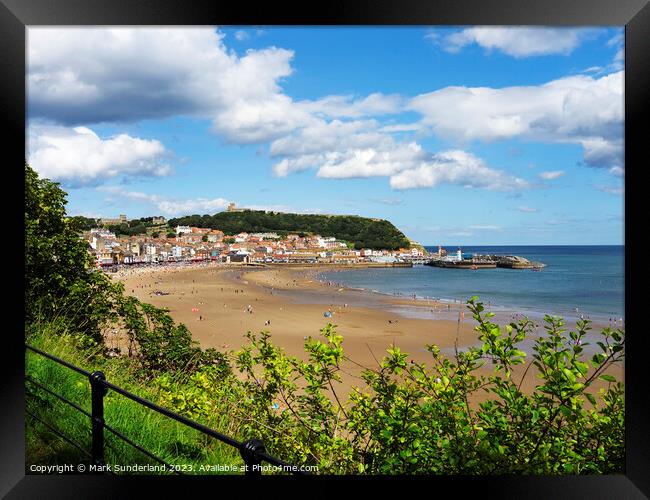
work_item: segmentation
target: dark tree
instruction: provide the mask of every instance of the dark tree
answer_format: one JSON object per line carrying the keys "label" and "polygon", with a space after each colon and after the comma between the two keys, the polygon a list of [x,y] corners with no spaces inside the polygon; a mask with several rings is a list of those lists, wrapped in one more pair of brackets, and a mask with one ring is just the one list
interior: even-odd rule
{"label": "dark tree", "polygon": [[223,212],[210,216],[193,215],[169,220],[170,226],[181,225],[218,229],[227,234],[236,234],[240,232],[275,232],[281,235],[285,235],[292,232],[302,235],[318,234],[327,237],[335,237],[340,240],[353,244],[355,248],[363,248],[396,250],[400,248],[410,248],[409,239],[391,223],[385,220],[367,218],[356,216],[334,216],[311,214],[301,214],[279,213],[247,210],[242,212]]}
{"label": "dark tree", "polygon": [[40,179],[35,171],[25,162],[25,311],[26,323],[54,318],[74,320],[76,329],[97,336],[100,323],[105,320],[111,309],[111,305],[120,287],[114,284],[104,275],[94,269],[94,260],[88,251],[90,245],[79,237],[76,222],[67,218],[65,212],[66,194],[57,183],[46,179]]}

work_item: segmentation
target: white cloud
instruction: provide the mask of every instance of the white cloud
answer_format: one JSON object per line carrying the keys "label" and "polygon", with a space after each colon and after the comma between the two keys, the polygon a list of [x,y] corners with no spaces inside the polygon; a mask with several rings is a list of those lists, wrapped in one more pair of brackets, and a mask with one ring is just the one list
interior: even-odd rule
{"label": "white cloud", "polygon": [[592,66],[582,71],[584,73],[589,73],[598,74],[602,73],[605,69],[604,67],[600,66]]}
{"label": "white cloud", "polygon": [[[432,155],[415,142],[398,142],[392,134],[402,132],[429,132],[458,141],[521,138],[531,140],[582,144],[587,165],[608,167],[613,173],[622,168],[622,72],[598,79],[582,76],[559,79],[541,86],[511,87],[501,89],[450,87],[409,99],[393,94],[373,93],[367,96],[331,95],[314,100],[295,101],[283,92],[281,83],[292,74],[293,51],[275,47],[247,51],[242,56],[224,46],[224,35],[211,27],[180,28],[33,28],[28,29],[28,100],[30,116],[65,124],[129,121],[187,114],[210,119],[213,131],[230,144],[270,144],[269,153],[274,160],[273,173],[278,176],[315,168],[319,177],[337,178],[387,176],[395,189],[432,186],[445,182],[487,189],[520,189],[529,186],[525,181],[486,166],[472,155],[458,151]],[[499,49],[504,32],[517,33],[530,41],[542,32],[537,27],[518,32],[496,28],[478,28],[461,32],[476,42]],[[383,125],[371,117],[416,110],[423,118],[417,123]],[[168,172],[158,159],[138,158],[134,172],[160,176]],[[555,42],[568,50],[574,38],[581,39],[583,31],[559,29]],[[533,50],[520,43],[519,51]]]}
{"label": "white cloud", "polygon": [[[118,197],[123,198],[152,206],[161,213],[170,216],[179,216],[197,214],[213,214],[225,210],[231,201],[223,198],[205,198],[201,197],[192,199],[185,199],[169,198],[154,194],[150,194],[136,191],[129,191],[117,186],[100,186],[97,190],[110,193]],[[320,208],[302,209],[297,209],[286,204],[254,205],[243,204],[246,209],[257,210],[296,213],[320,213],[324,212]]]}
{"label": "white cloud", "polygon": [[624,193],[624,187],[622,186],[615,186],[599,185],[595,185],[594,187],[599,190],[609,194],[616,195],[623,195]]}
{"label": "white cloud", "polygon": [[279,80],[291,74],[292,51],[274,47],[248,51],[241,57],[222,44],[224,35],[209,27],[181,28],[122,28],[30,27],[28,31],[28,103],[30,116],[70,125],[106,122],[121,122],[178,115],[202,116],[214,120],[214,129],[231,142],[260,142],[293,129],[309,116],[280,91]]}
{"label": "white cloud", "polygon": [[228,201],[221,198],[212,199],[200,198],[195,199],[178,201],[170,200],[161,200],[156,202],[156,206],[164,213],[169,214],[183,214],[206,213],[212,214],[216,212],[224,210],[227,207]]}
{"label": "white cloud", "polygon": [[365,97],[354,99],[353,96],[346,96],[336,95],[326,96],[314,101],[303,101],[299,103],[302,108],[312,114],[342,118],[340,117],[355,118],[373,115],[375,116],[389,114],[399,113],[403,106],[404,97],[395,94],[389,95],[385,95],[381,93],[372,93]]}
{"label": "white cloud", "polygon": [[317,166],[322,159],[322,155],[306,155],[296,158],[285,158],[273,165],[272,170],[274,175],[278,177],[285,177],[291,173],[303,171]]}
{"label": "white cloud", "polygon": [[583,148],[585,164],[596,167],[623,167],[622,143],[623,139],[623,71],[596,79],[585,75],[562,78],[537,86],[504,87],[499,89],[482,87],[447,87],[437,91],[417,96],[410,101],[409,109],[423,114],[421,123],[439,136],[460,141],[480,140],[489,141],[519,137],[529,140],[544,142],[580,144]]}
{"label": "white cloud", "polygon": [[250,38],[250,36],[246,31],[242,30],[237,30],[234,34],[235,39],[238,41],[242,41],[246,40]]}
{"label": "white cloud", "polygon": [[622,138],[618,140],[609,140],[599,137],[595,137],[586,139],[580,141],[584,150],[584,159],[587,164],[592,166],[613,169],[616,171],[623,171],[623,149]]}
{"label": "white cloud", "polygon": [[273,166],[273,173],[279,177],[310,169],[317,169],[317,177],[338,179],[382,176],[390,178],[390,186],[396,189],[405,189],[437,186],[440,182],[493,190],[516,190],[530,187],[527,182],[503,172],[489,168],[478,158],[463,151],[447,151],[433,155],[427,152],[416,142],[397,142],[391,135],[381,132],[375,120],[344,122],[337,120],[326,122],[320,120],[289,136],[278,139],[271,144],[270,151],[273,157],[284,157]]}
{"label": "white cloud", "polygon": [[97,189],[108,192],[115,195],[135,201],[150,204],[166,215],[174,216],[196,214],[212,214],[223,210],[228,207],[229,201],[223,198],[215,198],[211,199],[205,198],[188,199],[184,200],[170,199],[157,195],[133,191],[127,191],[119,187],[113,186],[104,186]]}
{"label": "white cloud", "polygon": [[526,213],[535,213],[540,211],[536,208],[529,207],[525,206],[520,206],[515,210]]}
{"label": "white cloud", "polygon": [[443,38],[427,36],[427,38],[440,42],[448,52],[456,53],[469,44],[477,44],[487,50],[497,50],[517,58],[545,55],[558,54],[568,55],[586,38],[594,34],[594,29],[527,27],[482,26],[469,28],[451,34]]}
{"label": "white cloud", "polygon": [[378,147],[382,144],[394,144],[393,140],[389,135],[376,132],[377,122],[373,120],[343,122],[339,120],[326,121],[318,119],[314,119],[309,126],[303,128],[294,134],[283,137],[272,142],[270,146],[270,153],[272,157],[285,156],[290,156],[294,157],[331,151],[340,151],[355,148]]}
{"label": "white cloud", "polygon": [[232,102],[227,108],[217,113],[213,122],[213,130],[217,133],[223,135],[227,141],[232,143],[247,144],[263,143],[285,135],[302,126],[312,121],[312,117],[306,112],[295,106],[291,98],[281,94],[275,94],[265,98],[255,99],[240,99]]}
{"label": "white cloud", "polygon": [[329,155],[319,169],[317,175],[326,178],[347,178],[381,176],[391,176],[414,165],[425,158],[425,153],[417,143],[394,144],[389,150],[379,150],[372,148],[350,150],[343,154]]}
{"label": "white cloud", "polygon": [[208,28],[171,29],[162,27],[142,28],[30,27],[27,34],[28,102],[30,115],[67,124],[90,123],[105,121],[127,121],[168,116],[180,113],[194,114],[207,104],[215,105],[218,98],[221,77],[217,74],[236,63],[236,58],[227,54],[221,40],[223,36]]}
{"label": "white cloud", "polygon": [[293,134],[276,140],[271,144],[270,151],[272,157],[284,157],[273,166],[274,175],[284,177],[290,173],[318,167],[318,177],[335,178],[367,177],[374,176],[389,176],[401,170],[414,166],[416,161],[423,160],[427,155],[416,142],[403,143],[397,142],[391,135],[378,131],[378,123],[373,120],[342,121],[336,120],[328,122],[318,119],[308,126]]}
{"label": "white cloud", "polygon": [[479,230],[501,230],[502,228],[501,226],[493,225],[470,225],[469,227],[470,229]]}
{"label": "white cloud", "polygon": [[608,41],[606,45],[610,47],[620,45],[624,43],[624,37],[623,33],[619,33],[615,35],[609,40]]}
{"label": "white cloud", "polygon": [[[240,56],[225,46],[223,33],[208,27],[180,28],[111,28],[35,27],[28,30],[28,101],[30,117],[71,125],[105,122],[136,121],[143,119],[182,115],[205,117],[212,121],[213,130],[230,143],[261,144],[313,125],[323,118],[356,118],[400,112],[403,107],[402,96],[373,93],[367,96],[327,96],[313,101],[307,100],[296,102],[282,91],[280,82],[292,74],[291,61],[295,52],[273,46],[256,50],[250,49]],[[237,40],[243,40],[249,32],[239,30],[234,35]]]}
{"label": "white cloud", "polygon": [[398,198],[370,198],[369,201],[380,204],[394,206],[403,204],[403,200]]}
{"label": "white cloud", "polygon": [[422,125],[418,123],[409,123],[405,124],[386,125],[378,129],[382,132],[412,132],[420,130],[422,127]]}
{"label": "white cloud", "polygon": [[529,183],[522,179],[510,175],[502,171],[489,168],[481,159],[469,153],[457,150],[435,154],[432,159],[422,163],[417,167],[400,172],[390,178],[390,186],[396,189],[404,189],[433,187],[441,183],[448,183],[470,188],[481,188],[489,190],[501,191],[518,190],[530,187]]}
{"label": "white cloud", "polygon": [[27,155],[29,164],[43,177],[73,185],[96,184],[108,179],[122,175],[137,176],[165,176],[171,172],[171,167],[163,162],[166,151],[164,147],[159,141],[142,139],[123,134],[103,139],[87,127],[72,128],[51,126],[38,126],[28,128],[28,150]]}
{"label": "white cloud", "polygon": [[[306,100],[297,102],[282,92],[280,81],[292,74],[293,51],[275,47],[247,51],[241,57],[223,44],[224,34],[207,27],[185,28],[48,28],[35,27],[28,30],[28,100],[30,116],[65,124],[130,121],[179,115],[199,116],[211,119],[214,131],[228,142],[241,144],[264,143],[315,123],[322,118],[351,118],[400,112],[402,105],[401,96],[376,93],[360,97],[344,96],[327,96],[314,101]],[[248,33],[242,30],[235,32],[235,39],[242,40]]]}
{"label": "white cloud", "polygon": [[565,171],[546,171],[541,173],[540,172],[539,177],[544,180],[553,180],[565,175]]}

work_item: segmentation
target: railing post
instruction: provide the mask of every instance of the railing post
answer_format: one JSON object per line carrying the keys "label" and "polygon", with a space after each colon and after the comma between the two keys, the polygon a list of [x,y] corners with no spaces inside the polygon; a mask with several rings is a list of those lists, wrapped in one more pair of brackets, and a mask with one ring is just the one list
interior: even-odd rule
{"label": "railing post", "polygon": [[101,382],[106,380],[105,375],[100,371],[96,371],[90,374],[89,379],[91,387],[91,404],[92,426],[92,460],[94,465],[104,465],[104,397],[107,392],[107,388]]}
{"label": "railing post", "polygon": [[242,447],[240,450],[241,455],[247,467],[245,474],[248,475],[261,475],[261,470],[259,467],[262,461],[257,454],[266,452],[264,444],[259,440],[254,438],[244,442]]}

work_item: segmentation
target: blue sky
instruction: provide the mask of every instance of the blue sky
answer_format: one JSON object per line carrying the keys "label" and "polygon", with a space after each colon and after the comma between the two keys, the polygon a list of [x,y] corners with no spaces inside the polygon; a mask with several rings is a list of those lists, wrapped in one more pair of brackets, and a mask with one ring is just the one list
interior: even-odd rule
{"label": "blue sky", "polygon": [[154,215],[174,216],[221,212],[230,201],[244,207],[313,213],[355,214],[389,219],[411,238],[432,245],[547,244],[623,244],[624,177],[623,138],[623,28],[482,27],[348,27],[28,28],[28,117],[26,157],[40,175],[59,181],[69,194],[68,213],[97,217],[125,213],[130,218]]}

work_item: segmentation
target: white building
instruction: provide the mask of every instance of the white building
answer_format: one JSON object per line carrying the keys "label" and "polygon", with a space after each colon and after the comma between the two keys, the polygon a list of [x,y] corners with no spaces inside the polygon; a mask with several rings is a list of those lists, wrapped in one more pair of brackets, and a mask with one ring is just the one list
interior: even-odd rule
{"label": "white building", "polygon": [[155,256],[157,252],[157,250],[156,245],[149,243],[148,243],[144,245],[145,255],[150,256]]}
{"label": "white building", "polygon": [[252,233],[251,236],[254,237],[262,239],[276,239],[280,237],[277,233],[267,232],[265,233]]}
{"label": "white building", "polygon": [[345,243],[337,241],[335,237],[320,237],[317,239],[317,243],[320,248],[343,248],[348,246]]}
{"label": "white building", "polygon": [[176,234],[177,236],[181,234],[182,233],[188,234],[192,233],[192,231],[191,227],[187,226],[177,226],[176,229]]}

